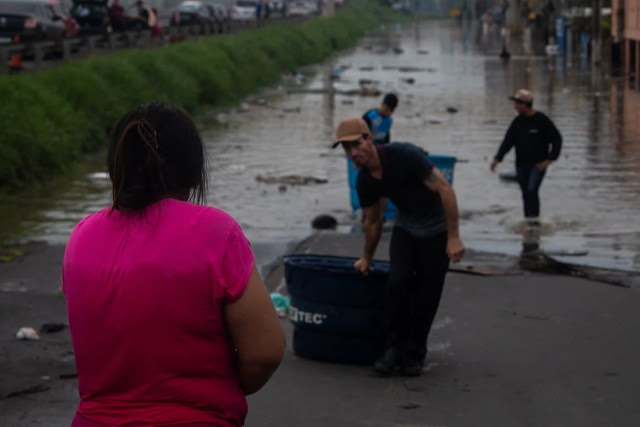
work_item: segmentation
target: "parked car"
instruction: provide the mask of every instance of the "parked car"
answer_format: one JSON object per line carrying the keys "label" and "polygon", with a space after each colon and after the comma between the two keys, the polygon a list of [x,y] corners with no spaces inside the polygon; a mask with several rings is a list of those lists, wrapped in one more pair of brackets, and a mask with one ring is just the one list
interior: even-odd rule
{"label": "parked car", "polygon": [[78,24],[67,12],[59,0],[0,0],[0,43],[23,42],[42,40],[59,40],[65,37],[72,37],[77,35],[79,28]]}
{"label": "parked car", "polygon": [[196,0],[186,0],[179,4],[175,12],[171,16],[169,25],[174,26],[204,25],[209,27],[210,31],[215,31],[217,25],[213,10],[204,1]]}
{"label": "parked car", "polygon": [[307,1],[305,0],[296,0],[288,2],[287,16],[306,16],[311,14],[311,10]]}
{"label": "parked car", "polygon": [[73,0],[72,6],[70,10],[71,14],[78,23],[80,28],[80,33],[87,34],[97,34],[107,32],[111,30],[108,0]]}
{"label": "parked car", "polygon": [[287,8],[285,0],[277,0],[275,1],[270,1],[269,4],[272,16],[286,16]]}
{"label": "parked car", "polygon": [[237,0],[231,9],[231,19],[235,21],[250,21],[256,19],[256,2],[251,0]]}
{"label": "parked car", "polygon": [[225,32],[229,30],[230,12],[224,4],[216,2],[212,2],[207,4],[211,10],[216,22],[218,29],[219,33]]}

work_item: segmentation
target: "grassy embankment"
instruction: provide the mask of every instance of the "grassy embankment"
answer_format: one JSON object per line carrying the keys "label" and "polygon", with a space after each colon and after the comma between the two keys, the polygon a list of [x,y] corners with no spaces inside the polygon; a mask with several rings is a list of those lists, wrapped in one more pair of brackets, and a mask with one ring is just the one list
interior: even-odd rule
{"label": "grassy embankment", "polygon": [[375,0],[354,0],[350,5],[329,18],[318,18],[301,25],[273,24],[260,29],[231,35],[215,36],[149,50],[135,49],[83,59],[42,71],[0,78],[0,196],[35,187],[65,173],[86,154],[94,152],[106,144],[109,129],[122,114],[138,104],[152,100],[166,100],[195,114],[209,107],[230,105],[262,87],[275,84],[283,72],[320,61],[337,51],[351,46],[366,32],[395,16],[390,10],[381,7]]}

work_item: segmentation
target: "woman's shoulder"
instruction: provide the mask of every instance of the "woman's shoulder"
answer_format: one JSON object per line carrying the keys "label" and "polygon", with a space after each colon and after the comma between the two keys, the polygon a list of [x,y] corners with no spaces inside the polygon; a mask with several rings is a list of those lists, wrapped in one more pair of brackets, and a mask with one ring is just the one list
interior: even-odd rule
{"label": "woman's shoulder", "polygon": [[199,226],[199,228],[208,229],[217,232],[228,230],[238,225],[237,221],[227,212],[217,207],[196,204],[189,202],[174,200],[170,200],[170,204],[173,210],[173,215],[179,215],[182,221],[187,220],[188,223]]}

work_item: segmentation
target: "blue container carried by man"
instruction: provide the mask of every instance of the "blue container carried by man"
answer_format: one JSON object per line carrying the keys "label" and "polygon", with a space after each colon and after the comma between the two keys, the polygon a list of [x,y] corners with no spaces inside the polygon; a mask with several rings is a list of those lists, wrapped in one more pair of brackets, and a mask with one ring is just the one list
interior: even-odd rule
{"label": "blue container carried by man", "polygon": [[[455,164],[457,159],[454,156],[429,154],[426,151],[425,154],[431,162],[441,173],[451,185],[453,182]],[[356,187],[356,183],[358,174],[358,170],[350,159],[347,158],[348,177],[351,208],[354,213],[361,208]],[[385,207],[384,216],[386,220],[394,220],[397,215],[397,209],[393,203],[388,200]]]}

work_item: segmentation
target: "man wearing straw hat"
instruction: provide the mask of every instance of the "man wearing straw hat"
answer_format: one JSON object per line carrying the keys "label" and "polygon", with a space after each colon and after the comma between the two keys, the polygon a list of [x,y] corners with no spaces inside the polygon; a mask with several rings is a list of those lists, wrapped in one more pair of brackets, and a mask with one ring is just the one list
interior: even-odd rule
{"label": "man wearing straw hat", "polygon": [[398,207],[398,217],[392,232],[390,247],[390,274],[387,287],[386,322],[386,349],[374,365],[375,373],[385,376],[397,373],[406,376],[416,376],[421,374],[427,350],[427,338],[438,307],[449,263],[459,261],[464,253],[464,247],[459,235],[456,195],[448,182],[429,160],[421,148],[409,143],[393,143],[376,146],[366,122],[360,118],[347,118],[337,126],[335,148],[340,144],[359,170],[356,187],[364,215],[365,244],[363,254],[354,265],[364,275],[370,270],[374,253],[382,233],[383,215],[380,199],[387,197]]}

